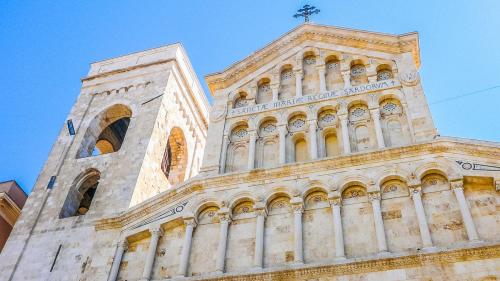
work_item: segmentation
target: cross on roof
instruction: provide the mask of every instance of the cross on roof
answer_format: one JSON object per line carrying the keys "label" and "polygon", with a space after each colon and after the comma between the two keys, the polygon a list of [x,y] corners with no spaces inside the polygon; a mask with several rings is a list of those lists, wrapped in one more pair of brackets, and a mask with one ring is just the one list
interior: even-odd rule
{"label": "cross on roof", "polygon": [[317,14],[321,11],[314,6],[311,6],[307,4],[302,7],[303,8],[298,9],[296,14],[293,17],[295,18],[304,17],[304,22],[309,22],[309,17],[314,14]]}

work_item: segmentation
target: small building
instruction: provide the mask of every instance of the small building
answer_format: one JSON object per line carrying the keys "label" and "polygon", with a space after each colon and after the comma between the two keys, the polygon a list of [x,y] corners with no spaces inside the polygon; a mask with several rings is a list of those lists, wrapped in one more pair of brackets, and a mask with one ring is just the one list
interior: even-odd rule
{"label": "small building", "polygon": [[19,216],[27,198],[27,195],[17,183],[14,179],[9,181],[1,182],[0,185],[0,252],[1,252]]}

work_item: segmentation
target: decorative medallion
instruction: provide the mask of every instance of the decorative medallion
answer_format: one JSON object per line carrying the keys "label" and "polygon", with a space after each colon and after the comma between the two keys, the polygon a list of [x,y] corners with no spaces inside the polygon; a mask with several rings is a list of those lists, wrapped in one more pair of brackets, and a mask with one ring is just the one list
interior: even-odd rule
{"label": "decorative medallion", "polygon": [[405,85],[406,86],[414,86],[419,82],[420,78],[418,72],[414,71],[412,72],[408,72],[400,74],[399,77],[401,84]]}
{"label": "decorative medallion", "polygon": [[225,105],[216,105],[218,106],[214,106],[211,113],[210,119],[212,122],[216,122],[222,119],[226,116],[227,106]]}

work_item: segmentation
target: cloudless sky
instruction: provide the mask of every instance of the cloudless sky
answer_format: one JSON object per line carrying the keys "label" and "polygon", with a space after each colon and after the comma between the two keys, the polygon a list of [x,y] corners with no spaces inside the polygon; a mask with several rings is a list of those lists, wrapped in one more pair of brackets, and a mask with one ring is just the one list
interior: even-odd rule
{"label": "cloudless sky", "polygon": [[182,43],[207,94],[204,75],[223,69],[232,63],[249,55],[298,25],[301,21],[291,17],[298,8],[307,3],[314,5],[321,9],[321,13],[313,17],[313,22],[344,27],[397,34],[419,31],[422,64],[420,72],[424,89],[437,127],[442,135],[488,140],[500,141],[500,88],[441,103],[432,103],[452,97],[500,85],[500,0],[413,1],[363,0],[349,1],[329,0],[293,1],[289,0],[215,1],[192,0],[188,1],[133,1],[129,0],[111,1],[102,0],[66,1],[61,0],[31,1],[0,0],[0,181],[15,179],[26,191],[30,191],[67,116],[79,93],[81,83],[79,79],[87,74],[89,63],[176,42]]}

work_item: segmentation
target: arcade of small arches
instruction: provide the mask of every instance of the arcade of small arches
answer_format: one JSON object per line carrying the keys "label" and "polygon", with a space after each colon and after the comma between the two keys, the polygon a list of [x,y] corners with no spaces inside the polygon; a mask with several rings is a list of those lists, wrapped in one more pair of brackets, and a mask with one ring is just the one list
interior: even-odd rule
{"label": "arcade of small arches", "polygon": [[[246,193],[237,194],[227,201],[206,198],[192,204],[192,212],[184,216],[184,235],[180,257],[174,251],[168,260],[176,258],[175,268],[168,268],[169,272],[176,271],[172,276],[192,276],[208,273],[238,272],[258,268],[272,268],[289,264],[318,263],[376,255],[386,255],[430,250],[436,247],[453,247],[462,243],[495,240],[498,234],[482,230],[496,216],[495,212],[486,215],[479,205],[468,205],[471,200],[496,196],[493,187],[486,191],[470,187],[464,188],[464,178],[434,167],[408,175],[399,173],[382,176],[376,183],[362,176],[347,177],[337,183],[335,188],[326,188],[319,183],[310,184],[301,191],[291,191],[287,188],[276,188],[266,196],[260,197]],[[151,235],[143,276],[147,281],[151,276],[154,263],[158,265],[156,252],[160,237],[169,230],[164,228],[159,223],[150,230]],[[127,248],[128,238],[134,235],[129,233],[119,245],[109,280],[117,280],[120,262]],[[204,260],[189,258],[203,256],[209,248],[217,255]],[[169,248],[160,250],[169,256]],[[208,233],[214,238],[206,241]],[[447,208],[443,208],[442,202],[447,202]],[[486,208],[494,208],[494,204]]]}
{"label": "arcade of small arches", "polygon": [[295,60],[287,61],[277,66],[268,74],[261,75],[253,81],[237,90],[230,96],[228,108],[235,108],[244,107],[249,105],[266,103],[296,97],[345,88],[362,84],[385,80],[392,79],[396,76],[397,67],[394,61],[384,61],[358,56],[348,56],[350,59],[342,59],[342,54],[320,51],[313,48],[306,48],[302,53],[298,54]]}
{"label": "arcade of small arches", "polygon": [[254,128],[250,127],[247,119],[235,119],[232,124],[227,125],[229,129],[224,136],[221,163],[221,173],[248,170],[256,168],[270,168],[289,163],[300,162],[372,150],[378,148],[403,146],[412,142],[412,129],[406,115],[406,106],[400,102],[398,98],[393,95],[386,95],[373,104],[361,99],[351,102],[345,109],[341,109],[337,106],[323,106],[318,111],[304,110],[299,109],[290,113],[286,119],[275,116],[266,116],[257,121]]}

